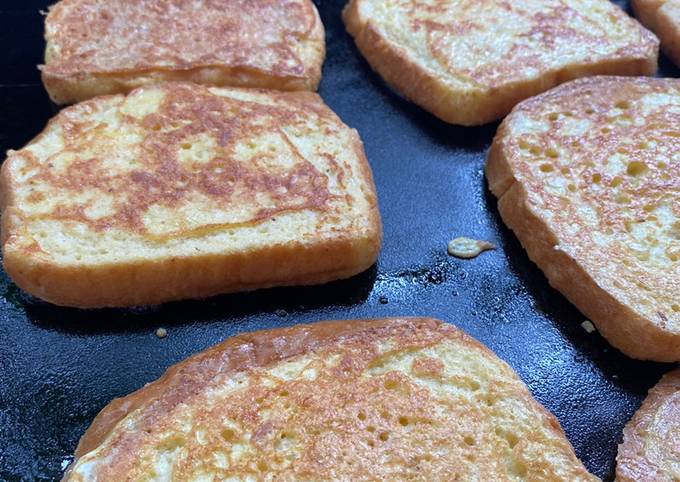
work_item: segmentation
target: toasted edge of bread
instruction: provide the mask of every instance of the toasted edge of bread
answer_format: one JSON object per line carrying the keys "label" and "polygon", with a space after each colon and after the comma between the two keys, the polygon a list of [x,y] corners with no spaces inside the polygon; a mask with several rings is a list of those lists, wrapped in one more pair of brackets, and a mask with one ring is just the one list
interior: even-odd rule
{"label": "toasted edge of bread", "polygon": [[[41,79],[52,101],[59,105],[74,104],[101,95],[128,93],[138,87],[169,81],[183,81],[218,87],[243,87],[272,89],[286,91],[317,90],[322,76],[322,68],[325,58],[325,30],[316,7],[311,1],[309,3],[315,17],[315,23],[311,36],[320,40],[321,49],[318,53],[317,57],[309,60],[309,68],[303,76],[289,77],[278,76],[251,67],[220,65],[195,66],[181,69],[177,68],[151,67],[146,69],[114,72],[82,72],[72,75],[60,75],[47,72],[41,66]],[[46,34],[45,64],[49,64],[55,56],[51,40]]]}
{"label": "toasted edge of bread", "polygon": [[[378,340],[396,330],[411,333],[422,330],[439,332],[457,343],[467,345],[492,358],[506,368],[519,380],[515,371],[486,346],[454,326],[433,318],[407,317],[391,317],[393,318],[326,321],[309,324],[301,324],[290,327],[239,334],[170,367],[159,379],[124,397],[115,399],[100,411],[80,440],[74,454],[74,459],[63,480],[69,480],[71,470],[82,456],[98,448],[106,439],[119,422],[135,410],[141,409],[152,400],[162,398],[169,389],[184,389],[188,386],[202,383],[200,377],[192,376],[193,373],[210,375],[212,371],[235,372],[253,368],[263,367],[337,343],[347,338],[364,338],[369,341]],[[527,390],[527,398],[537,416],[544,416],[546,421],[543,427],[571,446],[557,418],[533,397],[524,383],[520,381]],[[597,479],[589,474],[575,456],[584,475]]]}
{"label": "toasted edge of bread", "polygon": [[74,104],[97,96],[124,93],[128,93],[138,87],[169,81],[191,82],[216,87],[239,87],[260,88],[287,91],[317,90],[321,77],[321,69],[315,70],[314,75],[308,78],[271,76],[264,72],[252,69],[213,66],[196,68],[185,70],[164,70],[132,72],[108,73],[90,73],[77,76],[64,77],[41,73],[42,80],[51,100],[58,105]]}
{"label": "toasted edge of bread", "polygon": [[[136,262],[124,262],[95,266],[64,266],[28,257],[5,249],[3,255],[3,266],[13,282],[25,291],[55,305],[82,308],[124,307],[150,305],[186,299],[201,299],[216,295],[278,287],[316,285],[349,278],[370,268],[377,260],[381,243],[381,225],[377,215],[371,215],[374,228],[371,236],[360,239],[345,238],[312,245],[297,243],[228,255],[208,254],[200,256],[168,258]],[[277,266],[278,280],[265,279],[272,266]],[[238,273],[241,280],[233,281],[232,273]],[[108,287],[104,293],[100,288],[104,284]]]}
{"label": "toasted edge of bread", "polygon": [[631,0],[631,4],[635,14],[642,24],[654,32],[661,39],[661,49],[676,65],[680,66],[680,3],[676,0]]}
{"label": "toasted edge of bread", "polygon": [[[614,346],[631,358],[668,362],[680,360],[680,338],[678,334],[664,329],[619,301],[610,293],[601,287],[579,263],[562,250],[557,250],[558,238],[545,221],[533,211],[528,202],[527,192],[523,185],[515,180],[510,161],[505,155],[503,145],[510,116],[499,127],[488,155],[485,171],[490,190],[498,199],[499,212],[504,222],[515,234],[531,259],[543,272],[551,285],[560,292],[583,313],[596,324],[598,331]],[[573,81],[583,84],[601,82],[602,76]],[[540,96],[529,100],[535,103]]]}
{"label": "toasted edge of bread", "polygon": [[390,86],[410,100],[445,122],[466,126],[482,125],[500,119],[510,112],[517,103],[567,81],[591,75],[653,75],[657,70],[658,55],[651,58],[616,58],[594,64],[579,64],[545,72],[535,78],[519,82],[507,83],[503,87],[483,90],[477,89],[461,93],[451,88],[439,77],[423,69],[404,51],[385,39],[367,19],[361,17],[359,6],[360,0],[350,0],[343,11],[343,18],[348,31],[354,39],[359,50],[374,70],[379,73]]}
{"label": "toasted edge of bread", "polygon": [[[673,396],[680,397],[680,368],[665,374],[657,384],[651,388],[646,398],[637,412],[624,428],[623,442],[619,445],[617,457],[616,480],[620,482],[656,482],[677,480],[669,476],[665,467],[659,467],[658,462],[664,462],[657,460],[650,460],[647,453],[650,435],[655,436],[664,436],[654,430],[650,434],[650,425],[656,421],[659,412],[670,405],[666,404]],[[680,426],[674,424],[673,416],[676,420],[680,420],[679,405],[676,398],[675,405],[671,407],[670,420],[664,418],[668,429],[672,433],[665,435],[673,439],[672,432],[680,433]],[[655,447],[655,454],[663,456],[668,454],[667,450],[673,447]],[[678,452],[676,447],[676,457]]]}
{"label": "toasted edge of bread", "polygon": [[656,11],[668,0],[631,0],[631,6],[636,17],[642,24],[651,29],[654,29],[655,23]]}

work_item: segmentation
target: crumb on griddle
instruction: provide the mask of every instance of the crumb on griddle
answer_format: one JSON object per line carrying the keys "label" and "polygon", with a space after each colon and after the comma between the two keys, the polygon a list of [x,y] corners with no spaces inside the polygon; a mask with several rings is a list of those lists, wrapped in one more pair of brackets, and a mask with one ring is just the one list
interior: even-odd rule
{"label": "crumb on griddle", "polygon": [[592,322],[589,320],[585,320],[585,321],[581,323],[581,327],[588,333],[592,333],[596,331],[596,329]]}

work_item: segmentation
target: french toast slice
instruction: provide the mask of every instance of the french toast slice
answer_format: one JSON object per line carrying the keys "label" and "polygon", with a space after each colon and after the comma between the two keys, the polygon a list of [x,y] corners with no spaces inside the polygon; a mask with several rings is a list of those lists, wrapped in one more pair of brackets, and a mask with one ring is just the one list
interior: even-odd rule
{"label": "french toast slice", "polygon": [[616,482],[674,482],[680,479],[680,368],[664,375],[656,386],[651,389],[640,408],[624,429],[623,443],[619,445],[617,459]]}
{"label": "french toast slice", "polygon": [[613,77],[594,77],[570,82],[518,105],[500,126],[488,156],[486,171],[490,189],[499,198],[498,207],[504,221],[515,233],[533,261],[542,269],[551,285],[560,291],[589,318],[610,343],[631,357],[661,361],[680,361],[680,156],[680,79],[664,79]]}
{"label": "french toast slice", "polygon": [[127,93],[136,87],[166,81],[189,81],[214,86],[235,86],[292,90],[316,90],[321,77],[321,68],[325,54],[324,28],[312,0],[220,0],[200,1],[178,0],[62,0],[50,8],[45,21],[45,65],[40,66],[43,82],[53,101],[58,104],[74,103],[102,94]]}
{"label": "french toast slice", "polygon": [[357,132],[343,124],[315,93],[204,87],[196,84],[172,82],[137,89],[128,95],[98,97],[62,110],[36,139],[19,151],[10,151],[1,171],[3,259],[6,271],[19,286],[35,296],[60,305],[91,307],[143,305],[272,286],[314,284],[351,276],[373,265],[380,249],[382,229],[371,171]]}
{"label": "french toast slice", "polygon": [[568,80],[596,74],[653,75],[657,70],[658,39],[608,0],[531,0],[519,2],[495,0],[350,0],[343,13],[346,26],[366,60],[390,85],[409,99],[443,120],[454,124],[479,125],[502,118],[520,101]]}
{"label": "french toast slice", "polygon": [[631,4],[638,19],[658,36],[661,42],[661,49],[676,65],[680,66],[680,0],[631,0]]}
{"label": "french toast slice", "polygon": [[450,325],[428,318],[389,319],[323,322],[239,335],[170,368],[160,379],[123,398],[116,399],[101,411],[80,441],[65,481],[106,480],[147,480],[152,473],[159,480],[386,480],[476,480],[577,481],[594,480],[576,457],[556,418],[537,402],[513,370],[480,343]]}

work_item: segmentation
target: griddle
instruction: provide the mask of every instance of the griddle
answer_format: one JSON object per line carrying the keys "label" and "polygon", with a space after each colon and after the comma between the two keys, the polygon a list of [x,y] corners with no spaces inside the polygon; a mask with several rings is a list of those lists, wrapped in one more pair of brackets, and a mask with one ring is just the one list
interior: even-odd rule
{"label": "griddle", "polygon": [[[516,370],[539,401],[558,417],[577,453],[590,471],[606,480],[613,480],[616,452],[623,428],[650,388],[672,366],[631,360],[610,346],[598,333],[588,334],[581,326],[584,316],[548,284],[541,271],[531,263],[515,236],[503,225],[483,175],[485,156],[498,124],[475,128],[449,126],[392,92],[361,57],[341,23],[340,12],[346,0],[316,0],[326,31],[327,55],[319,94],[346,123],[359,130],[375,176],[384,227],[384,246],[377,265],[354,278],[317,287],[276,289],[128,310],[79,310],[55,307],[24,294],[2,273],[0,277],[0,480],[59,480],[80,438],[98,411],[114,398],[128,394],[160,376],[170,365],[238,333],[327,319],[348,319],[402,315],[428,315],[453,323],[489,346]],[[19,148],[36,135],[58,109],[49,102],[36,69],[44,50],[42,14],[49,1],[16,0],[0,5],[0,149]],[[469,261],[447,256],[447,241],[461,235],[492,241],[498,248]],[[678,77],[679,72],[663,57],[659,75]],[[167,328],[168,336],[162,339],[153,334],[158,327]]]}

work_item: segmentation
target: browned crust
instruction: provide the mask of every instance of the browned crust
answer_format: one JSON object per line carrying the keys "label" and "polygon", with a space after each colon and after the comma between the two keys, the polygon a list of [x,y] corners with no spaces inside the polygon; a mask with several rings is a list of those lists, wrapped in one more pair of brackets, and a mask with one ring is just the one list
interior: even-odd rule
{"label": "browned crust", "polygon": [[[664,469],[648,457],[645,448],[646,441],[650,428],[658,412],[671,397],[680,393],[680,368],[664,375],[659,382],[649,392],[642,405],[625,427],[623,443],[619,445],[617,460],[616,479],[620,482],[673,482],[673,480]],[[677,456],[679,447],[675,447],[675,454],[665,452],[664,449],[672,449],[673,447],[661,447],[659,453],[666,455],[670,458]],[[676,433],[680,433],[680,426],[666,427]],[[675,420],[680,420],[680,413],[674,412]]]}
{"label": "browned crust", "polygon": [[631,4],[635,14],[641,23],[657,34],[661,41],[661,49],[676,65],[680,65],[680,7],[671,5],[667,0],[632,0]]}
{"label": "browned crust", "polygon": [[[52,101],[60,105],[76,103],[96,96],[123,93],[128,93],[138,87],[169,81],[183,81],[219,87],[229,86],[272,89],[286,91],[316,91],[320,82],[326,53],[325,46],[325,30],[315,5],[309,0],[307,6],[315,21],[309,36],[313,39],[320,40],[321,49],[316,57],[311,59],[303,75],[295,76],[287,76],[250,66],[234,65],[185,65],[174,68],[156,66],[152,64],[143,69],[137,70],[100,72],[96,71],[65,73],[50,69],[50,63],[54,61],[51,54],[50,38],[46,37],[45,65],[40,67],[42,81]],[[51,6],[51,11],[58,5]]]}
{"label": "browned crust", "polygon": [[[42,81],[52,101],[60,105],[77,103],[96,96],[123,93],[128,93],[138,87],[169,81],[185,81],[219,87],[240,87],[263,88],[287,91],[317,90],[321,77],[321,69],[315,69],[313,75],[308,78],[270,76],[264,72],[247,68],[232,68],[224,66],[212,66],[181,70],[150,70],[146,72],[130,73],[91,73],[84,75],[63,77],[43,72],[41,74]],[[324,62],[322,57],[320,64]]]}
{"label": "browned crust", "polygon": [[[215,295],[273,287],[313,285],[348,278],[366,270],[376,262],[381,247],[382,230],[377,203],[368,215],[372,226],[364,238],[346,236],[318,241],[313,244],[293,243],[226,255],[215,254],[189,257],[178,257],[92,266],[62,266],[38,257],[28,257],[23,253],[7,249],[7,217],[3,215],[3,267],[15,283],[24,290],[53,304],[80,308],[119,307],[154,304],[189,298],[203,298]],[[234,273],[239,273],[239,279],[234,279]]]}
{"label": "browned crust", "polygon": [[656,26],[655,19],[657,10],[664,4],[666,0],[631,0],[631,6],[635,15],[641,23],[651,30],[656,31]]}
{"label": "browned crust", "polygon": [[[399,333],[409,338],[422,337],[424,331],[431,332],[433,338],[443,337],[471,347],[496,360],[496,355],[484,345],[453,326],[432,318],[388,318],[382,319],[325,321],[307,325],[303,324],[292,327],[241,334],[170,367],[162,377],[128,396],[113,400],[99,413],[81,439],[75,452],[74,466],[79,458],[101,445],[116,425],[131,412],[159,399],[167,400],[168,406],[179,403],[183,400],[183,393],[190,393],[193,387],[200,387],[217,373],[239,372],[247,369],[267,366],[288,358],[315,351],[347,340],[371,342]],[[528,396],[532,408],[545,417],[553,434],[567,440],[557,418],[532,397]],[[508,365],[499,360],[509,371],[514,372]],[[63,480],[69,480],[68,470]]]}
{"label": "browned crust", "polygon": [[[94,266],[63,266],[5,249],[3,255],[4,269],[18,286],[29,293],[57,305],[86,308],[139,306],[191,298],[204,298],[215,295],[282,286],[300,286],[326,283],[335,280],[348,278],[366,270],[376,262],[381,242],[379,228],[374,225],[373,236],[362,239],[341,238],[325,240],[309,245],[299,243],[275,246],[228,255],[206,255],[198,257],[178,257]],[[234,273],[238,273],[239,279],[234,279]]]}
{"label": "browned crust", "polygon": [[680,5],[676,4],[670,5],[662,7],[659,11],[657,20],[658,28],[657,33],[662,40],[662,48],[664,52],[676,65],[680,66]]}
{"label": "browned crust", "polygon": [[[554,249],[559,244],[557,236],[550,228],[546,220],[536,213],[528,202],[526,188],[515,179],[505,147],[509,120],[507,118],[499,127],[487,158],[486,175],[490,189],[498,199],[498,207],[502,220],[515,234],[531,259],[543,272],[552,286],[559,291],[584,314],[595,323],[601,334],[614,346],[632,358],[669,362],[680,360],[680,337],[677,333],[663,328],[622,303],[606,290],[600,287],[584,267],[562,250]],[[580,86],[602,82],[603,78],[579,79]],[[526,102],[540,102],[539,96]]]}
{"label": "browned crust", "polygon": [[[545,71],[537,78],[524,81],[507,83],[497,87],[480,87],[461,95],[446,85],[441,78],[424,70],[413,61],[404,50],[387,41],[371,23],[361,18],[359,11],[360,0],[350,0],[343,11],[343,18],[348,32],[352,35],[359,50],[374,70],[379,73],[388,84],[407,98],[444,121],[454,124],[469,126],[482,125],[502,118],[509,113],[517,103],[567,81],[593,75],[623,75],[627,76],[654,75],[657,69],[658,56],[643,58],[618,58],[596,63],[576,64],[556,70]],[[650,41],[656,41],[652,33],[647,31]]]}
{"label": "browned crust", "polygon": [[[18,286],[37,297],[58,305],[82,308],[121,307],[154,304],[189,298],[203,298],[215,295],[273,287],[313,285],[351,277],[366,270],[376,262],[382,245],[382,225],[373,175],[357,130],[352,130],[352,143],[350,148],[358,158],[360,169],[357,175],[368,188],[364,193],[370,205],[367,214],[368,228],[359,233],[334,231],[332,236],[269,246],[230,254],[211,254],[171,257],[85,266],[68,266],[55,263],[50,257],[39,251],[28,256],[24,251],[12,248],[9,238],[21,231],[13,214],[16,209],[12,193],[15,189],[9,168],[10,162],[4,162],[0,168],[0,202],[1,218],[0,240],[2,247],[4,269]],[[48,130],[49,124],[31,143],[36,142]],[[316,93],[301,93],[296,95],[309,95],[322,102]],[[340,123],[340,119],[323,104],[324,108]]]}

